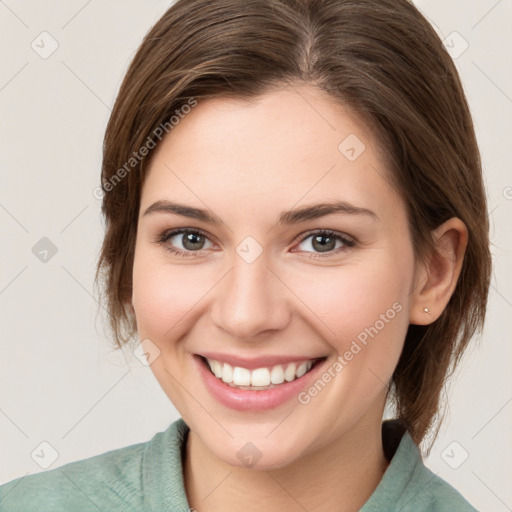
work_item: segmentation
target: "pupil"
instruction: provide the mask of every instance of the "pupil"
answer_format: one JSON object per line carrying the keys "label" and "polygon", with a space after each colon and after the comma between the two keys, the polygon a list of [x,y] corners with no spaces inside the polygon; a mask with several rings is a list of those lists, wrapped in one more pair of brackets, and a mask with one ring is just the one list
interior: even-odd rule
{"label": "pupil", "polygon": [[[332,243],[333,241],[334,243],[334,238],[327,236],[322,235],[318,235],[314,237],[313,242],[313,246],[321,252],[325,252],[335,247],[331,247]],[[328,240],[328,242],[326,243],[320,243],[319,248],[314,245],[321,240],[323,239]]]}
{"label": "pupil", "polygon": [[[201,245],[201,235],[196,234],[192,233],[188,233],[190,234],[184,236],[184,247],[190,250],[191,249],[195,249],[200,248],[202,247],[198,247],[194,244],[200,243],[198,244]],[[199,243],[198,241],[197,239],[199,239]]]}

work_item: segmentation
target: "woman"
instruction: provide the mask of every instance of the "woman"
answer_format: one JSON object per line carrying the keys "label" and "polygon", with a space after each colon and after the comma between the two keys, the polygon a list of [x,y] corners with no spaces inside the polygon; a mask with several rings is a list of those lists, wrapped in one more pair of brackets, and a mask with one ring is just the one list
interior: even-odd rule
{"label": "woman", "polygon": [[[1,510],[193,510],[424,511],[475,511],[457,491],[424,467],[417,444],[438,428],[439,396],[451,365],[456,364],[484,319],[490,272],[487,209],[473,125],[456,69],[433,29],[407,0],[216,0],[181,0],[172,6],[145,37],[122,83],[105,135],[102,183],[106,231],[97,274],[103,284],[114,338],[119,347],[138,336],[152,372],[182,417],[151,440],[10,482],[0,489]],[[382,422],[385,404],[394,406],[396,420]]]}

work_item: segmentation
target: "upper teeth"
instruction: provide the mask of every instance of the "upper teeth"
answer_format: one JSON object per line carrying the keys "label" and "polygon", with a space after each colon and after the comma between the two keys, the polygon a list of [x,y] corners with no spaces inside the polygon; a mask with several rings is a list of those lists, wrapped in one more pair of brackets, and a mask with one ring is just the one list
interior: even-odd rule
{"label": "upper teeth", "polygon": [[227,363],[207,358],[208,363],[214,375],[226,383],[231,383],[238,386],[255,386],[260,387],[272,384],[280,384],[286,381],[290,382],[300,377],[310,370],[313,364],[314,360],[308,360],[296,363],[294,362],[283,365],[276,365],[272,367],[264,367],[251,370],[241,367],[233,367]]}

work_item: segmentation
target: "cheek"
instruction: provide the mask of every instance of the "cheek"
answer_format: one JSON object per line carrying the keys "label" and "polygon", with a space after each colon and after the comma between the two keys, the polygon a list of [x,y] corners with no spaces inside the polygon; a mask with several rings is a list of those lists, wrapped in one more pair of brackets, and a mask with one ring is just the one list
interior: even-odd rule
{"label": "cheek", "polygon": [[141,247],[135,254],[133,273],[133,285],[132,302],[136,317],[139,340],[149,339],[158,349],[158,355],[149,366],[155,377],[174,405],[181,411],[187,410],[189,403],[188,395],[184,395],[181,388],[176,382],[182,382],[187,376],[183,374],[184,368],[180,340],[190,332],[196,319],[199,303],[215,283],[215,278],[208,286],[206,271],[202,277],[198,275],[197,267],[184,265],[168,264],[163,256]]}
{"label": "cheek", "polygon": [[294,289],[317,316],[335,333],[341,335],[353,325],[363,326],[369,322],[373,323],[397,301],[406,302],[410,287],[412,271],[408,272],[406,268],[397,264],[395,268],[385,268],[381,265],[373,267],[365,266],[344,267],[337,269],[324,269],[325,273],[318,272],[307,280],[294,278],[298,284]]}
{"label": "cheek", "polygon": [[146,337],[156,340],[164,340],[171,336],[176,339],[184,329],[184,326],[188,324],[196,306],[214,284],[214,280],[208,280],[208,270],[198,270],[200,266],[169,264],[165,262],[165,256],[141,249],[135,255],[133,274],[133,286],[132,303],[136,314],[138,331],[141,338]]}
{"label": "cheek", "polygon": [[295,284],[294,291],[308,307],[310,322],[316,325],[319,333],[335,350],[340,356],[346,354],[346,361],[357,359],[358,363],[352,366],[370,366],[381,369],[387,373],[392,370],[398,359],[409,323],[409,315],[410,289],[413,277],[413,256],[406,246],[375,251],[372,257],[357,263],[336,268],[317,268],[308,280],[294,276]]}

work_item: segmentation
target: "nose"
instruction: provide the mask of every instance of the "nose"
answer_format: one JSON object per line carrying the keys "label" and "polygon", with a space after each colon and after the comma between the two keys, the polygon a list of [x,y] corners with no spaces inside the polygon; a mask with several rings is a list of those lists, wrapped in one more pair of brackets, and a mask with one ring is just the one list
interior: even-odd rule
{"label": "nose", "polygon": [[250,264],[236,254],[234,260],[233,267],[215,288],[215,294],[212,305],[211,316],[215,325],[231,335],[234,339],[249,341],[261,338],[262,334],[282,329],[288,324],[291,315],[289,300],[290,291],[274,271],[268,265],[267,259],[263,254]]}

